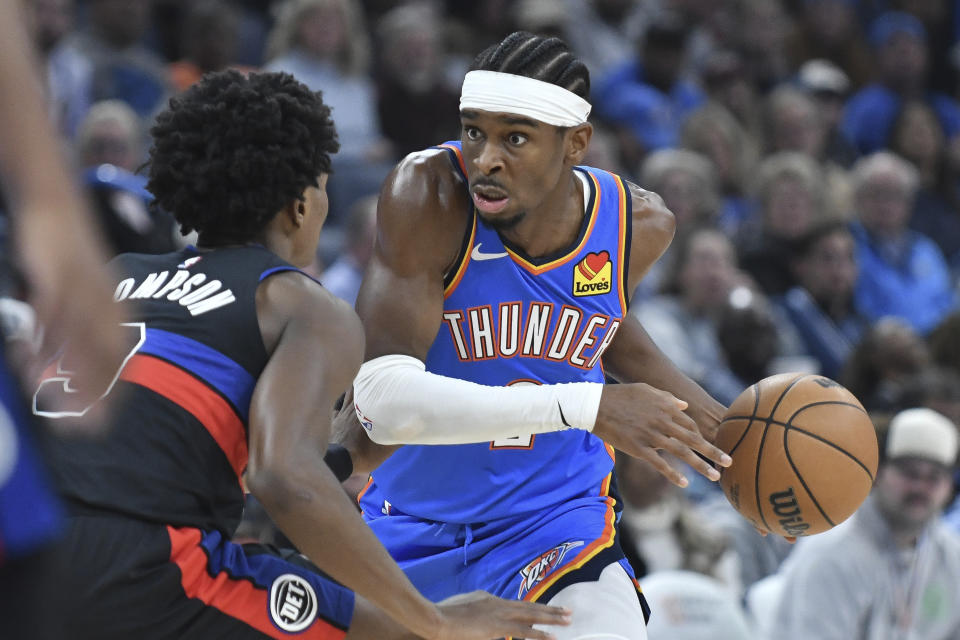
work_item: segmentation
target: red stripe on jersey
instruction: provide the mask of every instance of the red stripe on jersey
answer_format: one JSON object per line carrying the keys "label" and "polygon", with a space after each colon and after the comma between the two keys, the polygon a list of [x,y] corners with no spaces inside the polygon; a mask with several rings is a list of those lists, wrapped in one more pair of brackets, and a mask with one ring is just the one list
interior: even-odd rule
{"label": "red stripe on jersey", "polygon": [[[245,578],[234,579],[224,572],[212,577],[207,568],[207,554],[201,546],[201,532],[196,529],[186,528],[178,529],[167,526],[171,547],[170,560],[181,570],[181,584],[186,595],[245,623],[271,638],[290,638],[291,634],[280,631],[271,621],[269,615],[269,591],[258,587]],[[337,628],[318,617],[312,625],[296,635],[307,640],[342,640],[347,632]]]}
{"label": "red stripe on jersey", "polygon": [[204,383],[182,369],[157,358],[143,354],[134,354],[121,373],[120,379],[142,386],[164,397],[187,411],[197,419],[211,435],[227,458],[239,481],[248,461],[248,452],[245,427],[237,414],[225,399]]}

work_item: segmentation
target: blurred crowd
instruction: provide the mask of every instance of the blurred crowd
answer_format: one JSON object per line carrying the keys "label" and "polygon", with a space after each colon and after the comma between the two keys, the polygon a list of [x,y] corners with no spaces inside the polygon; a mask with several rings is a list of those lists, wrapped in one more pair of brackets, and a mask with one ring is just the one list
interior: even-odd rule
{"label": "blurred crowd", "polygon": [[[409,152],[459,137],[458,103],[461,79],[475,54],[515,29],[558,35],[585,61],[591,73],[594,134],[587,164],[613,171],[662,196],[679,223],[673,244],[636,290],[631,308],[663,351],[720,401],[729,404],[746,386],[768,375],[788,371],[819,373],[842,382],[863,402],[883,435],[892,418],[920,406],[960,425],[960,0],[109,0],[20,0],[27,8],[33,37],[43,60],[50,112],[114,251],[163,252],[190,242],[166,213],[152,209],[142,172],[151,120],[166,101],[214,69],[285,70],[322,93],[333,110],[341,145],[329,183],[331,213],[313,271],[333,292],[353,303],[373,243],[378,186],[395,162]],[[764,616],[776,609],[767,599],[749,597],[752,587],[779,569],[793,548],[781,539],[761,538],[731,511],[714,487],[697,485],[678,492],[640,462],[620,459],[625,539],[640,574],[679,572],[702,608],[715,582],[755,627],[760,614],[750,603],[762,600]],[[957,481],[954,459],[935,459],[952,491],[930,496],[929,526],[946,510],[945,530],[960,539],[960,506],[948,506]],[[266,518],[253,504],[242,535],[270,537]],[[26,284],[8,276],[1,289],[6,299],[19,299]],[[949,437],[940,435],[939,450],[950,450]],[[2,314],[15,326],[17,313]]]}

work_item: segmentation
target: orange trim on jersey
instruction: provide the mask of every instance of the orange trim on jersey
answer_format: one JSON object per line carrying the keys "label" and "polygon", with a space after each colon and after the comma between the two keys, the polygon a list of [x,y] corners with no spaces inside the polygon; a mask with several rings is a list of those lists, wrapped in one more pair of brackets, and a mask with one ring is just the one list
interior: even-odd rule
{"label": "orange trim on jersey", "polygon": [[[618,192],[619,212],[619,243],[618,280],[622,280],[625,272],[626,274],[625,260],[629,260],[629,256],[625,256],[626,250],[626,230],[628,221],[626,219],[626,199],[627,195],[626,190],[621,178],[615,175],[614,178],[617,185]],[[619,282],[618,293],[621,306],[621,317],[626,316],[628,309],[628,305],[624,293],[629,284],[625,282]]]}
{"label": "orange trim on jersey", "polygon": [[244,424],[229,403],[220,395],[204,383],[182,369],[158,358],[144,354],[134,354],[120,374],[120,379],[142,386],[164,397],[193,415],[205,428],[226,456],[239,481],[248,462],[248,449]]}
{"label": "orange trim on jersey", "polygon": [[441,144],[437,147],[453,151],[456,156],[459,166],[465,177],[467,174],[465,163],[462,154],[462,150],[456,146],[445,144]]}
{"label": "orange trim on jersey", "polygon": [[474,245],[474,241],[476,237],[477,223],[477,217],[474,213],[473,217],[470,238],[470,239],[455,273],[454,277],[444,291],[444,299],[448,298],[458,286],[464,275],[471,258],[471,251]]}
{"label": "orange trim on jersey", "polygon": [[606,504],[607,502],[606,523],[604,529],[600,537],[594,541],[561,568],[554,572],[552,576],[532,589],[524,596],[523,600],[534,602],[546,591],[562,577],[567,574],[582,567],[603,550],[613,545],[616,532],[616,514],[614,510],[615,499],[608,496],[613,476],[612,472],[606,476],[601,485],[601,495],[607,495]]}
{"label": "orange trim on jersey", "polygon": [[[269,590],[258,587],[248,580],[231,578],[226,571],[214,576],[209,573],[206,551],[199,545],[203,537],[198,529],[184,528],[178,529],[167,526],[171,546],[170,561],[177,565],[181,573],[181,584],[185,594],[238,620],[243,622],[269,637],[276,638],[288,638],[292,635],[279,630],[271,621],[269,615]],[[296,635],[308,640],[342,640],[347,632],[333,626],[318,616],[310,627]]]}
{"label": "orange trim on jersey", "polygon": [[358,504],[369,489],[372,485],[373,479],[372,475],[369,475],[367,482],[358,494],[356,499]]}
{"label": "orange trim on jersey", "polygon": [[587,242],[595,225],[597,218],[597,213],[601,200],[600,186],[596,178],[591,173],[586,172],[593,184],[595,197],[594,198],[594,205],[589,215],[590,219],[586,230],[581,240],[575,248],[569,253],[562,257],[542,265],[534,265],[506,246],[505,249],[512,259],[527,271],[535,275],[538,275],[544,272],[560,266],[568,262],[578,256]]}

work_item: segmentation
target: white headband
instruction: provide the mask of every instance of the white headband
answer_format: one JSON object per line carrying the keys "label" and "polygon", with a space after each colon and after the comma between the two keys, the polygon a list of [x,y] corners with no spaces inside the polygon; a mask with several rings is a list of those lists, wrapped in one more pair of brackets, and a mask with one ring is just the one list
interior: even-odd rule
{"label": "white headband", "polygon": [[518,75],[489,71],[470,71],[466,75],[463,83],[459,109],[477,109],[487,111],[508,113],[525,116],[559,127],[575,126],[586,122],[591,110],[591,104],[572,92],[557,85]]}

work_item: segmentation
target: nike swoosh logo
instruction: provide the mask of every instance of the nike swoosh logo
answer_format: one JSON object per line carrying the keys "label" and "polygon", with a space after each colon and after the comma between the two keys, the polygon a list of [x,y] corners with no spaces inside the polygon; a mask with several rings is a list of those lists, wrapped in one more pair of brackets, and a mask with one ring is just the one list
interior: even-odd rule
{"label": "nike swoosh logo", "polygon": [[471,254],[471,258],[476,261],[479,261],[496,259],[508,256],[508,252],[496,253],[481,253],[480,250],[482,243],[477,243],[474,247]]}
{"label": "nike swoosh logo", "polygon": [[562,408],[558,400],[558,408],[560,413],[560,417],[562,422],[566,427],[571,428],[573,427],[566,421]]}

